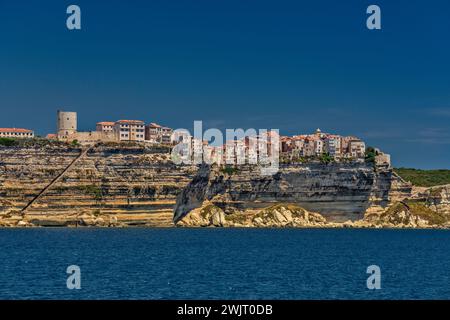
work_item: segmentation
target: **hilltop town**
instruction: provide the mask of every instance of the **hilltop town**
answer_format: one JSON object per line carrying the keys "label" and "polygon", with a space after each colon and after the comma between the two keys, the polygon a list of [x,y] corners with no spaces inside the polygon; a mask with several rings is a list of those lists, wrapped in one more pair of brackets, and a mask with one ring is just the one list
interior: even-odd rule
{"label": "hilltop town", "polygon": [[[373,155],[373,160],[390,166],[390,156],[377,149],[367,148],[365,142],[354,136],[344,136],[322,132],[319,128],[313,134],[303,134],[291,136],[276,136],[270,131],[263,135],[247,136],[224,142],[223,145],[212,145],[207,141],[196,139],[187,133],[181,133],[169,127],[152,122],[148,123],[141,120],[129,120],[103,121],[96,123],[95,130],[91,131],[78,131],[77,118],[77,113],[69,111],[57,111],[57,124],[56,133],[49,134],[44,138],[51,141],[61,141],[76,145],[92,145],[99,142],[108,143],[134,143],[146,145],[163,145],[172,147],[182,142],[192,149],[191,156],[196,164],[207,160],[211,163],[240,165],[246,163],[257,163],[264,162],[263,153],[269,156],[276,151],[282,162],[303,162],[321,158],[327,161],[364,161],[369,150]],[[34,130],[22,128],[0,128],[0,138],[15,139],[29,139],[35,137]],[[276,148],[273,147],[276,140]]]}
{"label": "hilltop town", "polygon": [[[135,225],[156,226],[203,226],[272,227],[276,226],[309,227],[353,226],[358,227],[437,227],[446,226],[449,219],[448,186],[414,189],[413,185],[396,174],[390,164],[390,157],[379,150],[366,146],[365,142],[354,136],[342,136],[317,130],[310,134],[288,136],[280,135],[275,131],[261,131],[256,135],[247,135],[215,145],[165,126],[140,120],[103,121],[96,123],[94,131],[78,131],[77,112],[57,111],[57,131],[44,137],[36,137],[32,129],[0,128],[0,226],[131,226]],[[190,164],[202,164],[211,157],[219,166],[178,165],[173,158],[173,151],[181,145],[194,149],[193,158],[200,153],[200,161]],[[277,153],[278,166],[276,173],[268,175],[254,168],[252,160],[260,161],[274,149]]]}

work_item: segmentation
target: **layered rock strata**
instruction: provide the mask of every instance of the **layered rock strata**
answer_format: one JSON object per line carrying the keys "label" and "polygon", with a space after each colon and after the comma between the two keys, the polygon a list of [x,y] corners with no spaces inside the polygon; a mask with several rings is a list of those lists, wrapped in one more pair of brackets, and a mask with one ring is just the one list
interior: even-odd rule
{"label": "layered rock strata", "polygon": [[4,220],[17,220],[19,216],[24,215],[24,223],[47,226],[86,225],[135,225],[168,226],[172,225],[172,215],[176,197],[192,178],[198,168],[186,166],[177,166],[172,163],[167,149],[156,147],[149,148],[136,145],[111,145],[94,146],[86,155],[81,158],[25,212],[20,212],[24,207],[74,160],[83,151],[79,148],[58,145],[33,148],[8,147],[0,149],[0,214],[4,215]]}
{"label": "layered rock strata", "polygon": [[405,199],[411,195],[411,185],[403,181],[392,173],[392,169],[385,167],[376,167],[372,164],[364,163],[308,163],[310,164],[283,165],[277,174],[270,176],[259,175],[260,170],[254,166],[242,166],[228,171],[215,166],[203,166],[198,173],[180,195],[178,199],[174,214],[174,222],[179,221],[192,210],[203,206],[204,201],[209,201],[226,212],[255,210],[262,209],[281,203],[294,204],[309,211],[321,213],[327,220],[338,222],[362,219],[365,213],[369,210],[373,213],[381,212],[395,201]]}

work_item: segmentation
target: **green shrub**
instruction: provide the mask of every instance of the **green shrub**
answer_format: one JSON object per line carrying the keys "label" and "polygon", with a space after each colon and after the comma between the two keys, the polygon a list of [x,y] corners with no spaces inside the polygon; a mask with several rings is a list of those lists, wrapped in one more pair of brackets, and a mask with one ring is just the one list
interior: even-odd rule
{"label": "green shrub", "polygon": [[16,139],[11,138],[7,138],[4,137],[0,138],[0,145],[5,146],[13,146],[17,144],[17,143]]}
{"label": "green shrub", "polygon": [[239,172],[239,169],[235,168],[237,167],[229,166],[228,165],[220,169],[221,172],[228,175],[231,175]]}
{"label": "green shrub", "polygon": [[365,157],[366,162],[375,163],[375,159],[377,155],[377,154],[376,150],[372,147],[370,147],[370,146],[366,148]]}
{"label": "green shrub", "polygon": [[334,158],[328,153],[323,153],[319,158],[320,162],[326,164],[330,163],[334,161]]}

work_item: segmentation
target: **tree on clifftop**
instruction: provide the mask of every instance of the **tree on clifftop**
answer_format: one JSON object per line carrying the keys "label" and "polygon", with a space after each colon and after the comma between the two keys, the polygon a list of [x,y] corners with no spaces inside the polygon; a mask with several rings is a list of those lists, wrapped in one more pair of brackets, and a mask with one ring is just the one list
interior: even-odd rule
{"label": "tree on clifftop", "polygon": [[365,160],[368,162],[374,163],[375,162],[375,158],[378,153],[373,147],[370,146],[366,148],[365,156]]}

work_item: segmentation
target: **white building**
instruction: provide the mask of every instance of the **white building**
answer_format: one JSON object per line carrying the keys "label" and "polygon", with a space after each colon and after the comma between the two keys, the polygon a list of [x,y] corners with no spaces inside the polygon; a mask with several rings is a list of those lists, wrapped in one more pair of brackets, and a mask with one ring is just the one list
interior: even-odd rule
{"label": "white building", "polygon": [[191,144],[192,155],[192,159],[194,164],[201,164],[203,161],[203,141],[199,139],[196,139],[192,137]]}
{"label": "white building", "polygon": [[174,131],[173,131],[171,135],[171,143],[176,144],[181,143],[185,143],[190,144],[192,139],[192,137],[189,132],[188,130],[183,129],[179,129]]}
{"label": "white building", "polygon": [[235,143],[235,161],[237,165],[242,165],[246,163],[246,150],[245,141],[243,140],[237,140]]}
{"label": "white building", "polygon": [[321,155],[324,151],[324,145],[323,140],[319,139],[315,139],[314,144],[314,151],[315,155]]}
{"label": "white building", "polygon": [[224,152],[225,159],[225,163],[227,164],[234,165],[236,162],[236,157],[235,150],[236,152],[235,144],[235,140],[229,140],[225,142],[224,148],[225,154]]}

